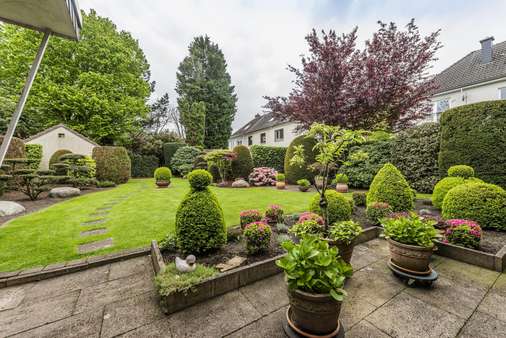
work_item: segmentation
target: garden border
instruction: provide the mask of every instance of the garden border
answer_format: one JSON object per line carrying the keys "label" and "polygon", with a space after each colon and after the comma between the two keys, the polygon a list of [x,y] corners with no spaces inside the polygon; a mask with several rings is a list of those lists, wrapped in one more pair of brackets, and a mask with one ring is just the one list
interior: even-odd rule
{"label": "garden border", "polygon": [[442,256],[456,260],[488,269],[500,272],[504,271],[506,268],[506,245],[495,254],[485,252],[451,244],[449,243],[444,243],[440,241],[436,241],[437,250],[435,253],[440,256]]}
{"label": "garden border", "polygon": [[[215,297],[268,277],[281,272],[281,270],[274,262],[282,257],[286,254],[282,254],[271,258],[227,271],[205,280],[196,285],[189,292],[176,292],[166,296],[160,296],[160,303],[164,313],[170,314]],[[151,244],[151,258],[155,275],[165,268],[165,264],[163,258],[159,249],[157,241],[153,240]],[[378,237],[382,230],[377,227],[372,227],[364,230],[364,232],[355,240],[355,244],[363,243]]]}

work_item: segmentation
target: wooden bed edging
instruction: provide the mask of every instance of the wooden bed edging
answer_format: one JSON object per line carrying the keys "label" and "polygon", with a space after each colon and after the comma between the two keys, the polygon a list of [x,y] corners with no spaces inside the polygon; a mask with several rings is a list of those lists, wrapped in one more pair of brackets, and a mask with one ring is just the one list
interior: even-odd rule
{"label": "wooden bed edging", "polygon": [[448,243],[443,243],[439,241],[436,241],[436,245],[438,249],[435,254],[453,259],[459,261],[478,266],[488,269],[500,272],[504,271],[506,267],[506,245],[494,255],[493,254],[459,246]]}

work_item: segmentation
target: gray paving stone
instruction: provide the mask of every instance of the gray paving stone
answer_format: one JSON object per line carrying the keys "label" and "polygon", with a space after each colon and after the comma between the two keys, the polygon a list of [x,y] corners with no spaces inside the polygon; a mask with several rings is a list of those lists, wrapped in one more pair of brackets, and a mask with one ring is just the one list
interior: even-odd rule
{"label": "gray paving stone", "polygon": [[497,279],[500,273],[465,263],[449,259],[447,259],[437,266],[437,272],[442,276],[451,279],[453,283],[472,283],[476,287],[487,289],[491,287]]}
{"label": "gray paving stone", "polygon": [[[28,285],[22,285],[18,286],[14,286],[0,289],[0,311],[12,309],[18,306],[23,300],[25,296],[25,291]],[[30,287],[32,286],[30,283]]]}
{"label": "gray paving stone", "polygon": [[88,230],[85,231],[81,231],[80,234],[81,237],[85,237],[90,236],[103,234],[107,233],[108,230],[105,228],[100,228],[96,229]]}
{"label": "gray paving stone", "polygon": [[109,276],[109,280],[112,280],[126,277],[130,275],[137,274],[146,274],[146,278],[149,278],[153,276],[154,272],[153,272],[151,260],[149,256],[143,256],[135,258],[117,262],[111,265],[110,270]]}
{"label": "gray paving stone", "polygon": [[[479,311],[487,314],[498,319],[506,322],[506,310],[505,306],[506,302],[506,295],[496,291],[491,290],[484,298],[478,308]],[[499,309],[503,309],[500,312]]]}
{"label": "gray paving stone", "polygon": [[254,322],[227,336],[227,338],[262,338],[266,337],[273,338],[287,338],[283,330],[282,325],[285,319],[285,315],[287,307],[284,307]]}
{"label": "gray paving stone", "polygon": [[274,276],[243,287],[238,290],[245,296],[262,315],[266,315],[284,306],[288,305],[289,301],[288,300],[286,284],[284,280],[284,274],[281,273]]}
{"label": "gray paving stone", "polygon": [[466,324],[458,336],[460,338],[483,338],[502,337],[506,337],[506,322],[497,319],[484,313],[477,311],[473,315]]}
{"label": "gray paving stone", "polygon": [[[346,338],[389,338],[390,336],[381,331],[365,320],[363,320],[356,325],[351,328],[351,330],[346,330]],[[345,325],[345,329],[347,328]]]}
{"label": "gray paving stone", "polygon": [[383,258],[384,257],[377,254],[377,253],[365,246],[361,244],[355,247],[351,261],[351,264],[354,270],[357,271]]}
{"label": "gray paving stone", "polygon": [[343,324],[345,328],[350,328],[357,324],[357,323],[361,321],[368,315],[378,308],[369,302],[365,297],[359,296],[354,295],[353,289],[348,290],[348,297],[346,297],[341,309],[340,319]]}
{"label": "gray paving stone", "polygon": [[78,250],[80,254],[92,252],[101,249],[107,248],[113,246],[113,240],[112,238],[108,238],[103,240],[94,242],[87,243],[85,244],[79,245]]}
{"label": "gray paving stone", "polygon": [[401,293],[389,302],[368,316],[366,320],[382,331],[393,337],[412,338],[455,337],[465,322],[464,319],[435,307],[405,293]]}

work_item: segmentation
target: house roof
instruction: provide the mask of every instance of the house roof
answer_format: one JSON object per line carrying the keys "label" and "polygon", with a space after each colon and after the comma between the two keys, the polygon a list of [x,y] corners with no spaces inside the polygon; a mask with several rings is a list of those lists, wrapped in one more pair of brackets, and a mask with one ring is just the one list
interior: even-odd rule
{"label": "house roof", "polygon": [[501,78],[506,77],[506,41],[492,45],[492,61],[487,63],[482,63],[481,58],[481,50],[476,50],[470,53],[434,77],[439,87],[433,94],[436,94],[484,82],[495,80]]}
{"label": "house roof", "polygon": [[23,141],[27,142],[32,141],[56,129],[61,127],[79,137],[83,139],[96,146],[100,146],[97,143],[83,135],[72,129],[63,124],[57,124],[38,133],[34,135],[33,135]]}
{"label": "house roof", "polygon": [[289,120],[281,118],[277,115],[271,112],[261,115],[256,113],[255,117],[231,135],[231,137],[235,137],[242,136],[261,130],[269,128],[289,122]]}

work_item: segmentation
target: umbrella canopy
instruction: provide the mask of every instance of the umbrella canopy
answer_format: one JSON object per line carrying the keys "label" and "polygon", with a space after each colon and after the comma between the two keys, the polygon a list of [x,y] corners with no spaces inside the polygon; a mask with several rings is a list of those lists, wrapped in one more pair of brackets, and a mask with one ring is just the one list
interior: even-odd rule
{"label": "umbrella canopy", "polygon": [[75,40],[79,39],[80,32],[82,25],[80,11],[76,0],[0,0],[0,20],[32,29],[44,32],[48,31],[59,36]]}

